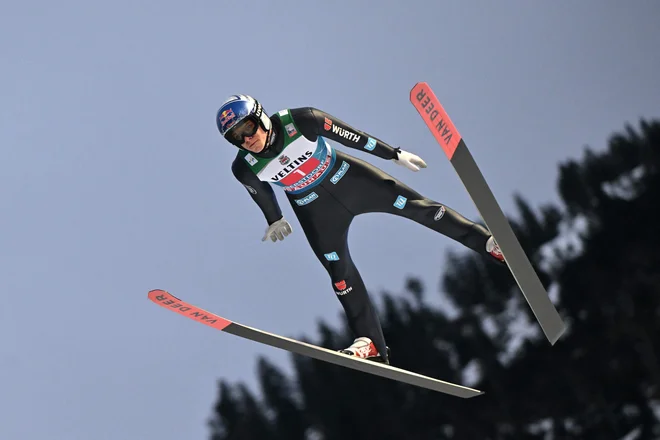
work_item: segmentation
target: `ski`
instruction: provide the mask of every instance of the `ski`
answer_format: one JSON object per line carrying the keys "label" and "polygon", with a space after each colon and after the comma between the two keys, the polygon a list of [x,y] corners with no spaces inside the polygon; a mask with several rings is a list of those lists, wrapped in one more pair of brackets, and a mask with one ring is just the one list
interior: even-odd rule
{"label": "ski", "polygon": [[410,100],[445,153],[488,228],[499,245],[508,266],[550,344],[554,345],[565,330],[565,325],[527,257],[512,229],[463,139],[429,85],[425,82],[419,82],[410,90]]}
{"label": "ski", "polygon": [[227,333],[295,353],[356,370],[439,392],[463,398],[469,398],[484,394],[482,391],[443,381],[377,362],[369,361],[303,342],[270,333],[234,322],[188,303],[163,290],[155,289],[148,292],[148,298],[158,305],[195,321]]}

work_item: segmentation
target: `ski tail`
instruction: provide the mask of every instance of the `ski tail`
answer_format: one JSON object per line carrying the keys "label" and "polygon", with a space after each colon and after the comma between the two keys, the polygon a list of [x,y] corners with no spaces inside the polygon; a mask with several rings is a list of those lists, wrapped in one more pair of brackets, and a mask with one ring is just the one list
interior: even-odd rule
{"label": "ski tail", "polygon": [[233,324],[233,322],[229,320],[190,304],[178,298],[166,291],[159,289],[149,290],[148,297],[149,299],[160,306],[193,320],[222,331],[228,331]]}

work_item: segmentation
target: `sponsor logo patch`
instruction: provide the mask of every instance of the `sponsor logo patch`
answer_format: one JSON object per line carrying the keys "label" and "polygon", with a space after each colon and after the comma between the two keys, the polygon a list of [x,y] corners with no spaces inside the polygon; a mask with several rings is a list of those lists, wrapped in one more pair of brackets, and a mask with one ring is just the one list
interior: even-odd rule
{"label": "sponsor logo patch", "polygon": [[329,261],[339,261],[339,258],[336,252],[330,252],[332,253],[328,253],[324,254],[325,258]]}
{"label": "sponsor logo patch", "polygon": [[399,209],[403,209],[405,206],[407,202],[407,198],[403,196],[399,195],[393,205],[394,206]]}
{"label": "sponsor logo patch", "polygon": [[324,129],[338,135],[339,136],[353,142],[358,142],[361,136],[335,124],[334,124],[332,120],[326,117],[325,116],[324,123]]}
{"label": "sponsor logo patch", "polygon": [[295,201],[299,206],[303,206],[310,203],[316,199],[318,198],[318,197],[317,193],[313,192],[300,199],[296,199]]}
{"label": "sponsor logo patch", "polygon": [[289,137],[292,137],[296,135],[297,133],[297,131],[292,123],[285,125],[285,128]]}
{"label": "sponsor logo patch", "polygon": [[336,287],[335,293],[338,295],[342,296],[347,294],[352,291],[352,286],[347,288],[347,284],[345,280],[341,280],[341,281],[334,283],[335,289]]}
{"label": "sponsor logo patch", "polygon": [[437,221],[441,219],[444,215],[446,211],[445,207],[443,206],[441,206],[438,210],[434,216],[434,220]]}
{"label": "sponsor logo patch", "polygon": [[247,154],[245,157],[245,160],[252,166],[256,164],[257,163],[257,159],[252,156],[251,154]]}
{"label": "sponsor logo patch", "polygon": [[347,162],[343,161],[342,164],[335,174],[333,175],[331,179],[330,178],[331,183],[335,184],[343,177],[350,166]]}

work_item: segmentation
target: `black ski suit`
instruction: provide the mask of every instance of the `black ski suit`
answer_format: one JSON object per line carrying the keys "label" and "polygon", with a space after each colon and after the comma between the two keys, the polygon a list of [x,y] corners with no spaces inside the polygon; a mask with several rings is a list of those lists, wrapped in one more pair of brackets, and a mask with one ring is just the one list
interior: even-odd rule
{"label": "black ski suit", "polygon": [[[367,213],[387,213],[407,218],[440,233],[489,258],[494,259],[486,250],[486,242],[491,235],[487,229],[467,219],[449,207],[422,195],[369,163],[328,146],[325,139],[368,153],[386,160],[397,160],[397,149],[378,139],[318,109],[305,107],[281,112],[270,117],[274,130],[272,143],[268,149],[257,154],[240,149],[232,165],[232,173],[247,189],[270,225],[283,217],[271,184],[282,185],[311,248],[328,273],[335,292],[346,313],[350,327],[356,337],[366,336],[372,340],[382,357],[386,354],[386,346],[380,322],[359,272],[351,257],[347,241],[348,228],[355,216]],[[320,145],[313,155],[287,155],[286,138],[294,135],[306,138],[305,145],[311,145],[310,141]],[[259,176],[253,167],[260,168],[257,159],[282,167],[287,164],[283,171],[270,172],[270,177]],[[295,172],[302,176],[311,176],[311,182],[301,188],[290,180],[282,184],[283,179],[292,179]],[[318,159],[310,165],[305,166],[306,158]],[[327,159],[325,170],[322,162]]]}

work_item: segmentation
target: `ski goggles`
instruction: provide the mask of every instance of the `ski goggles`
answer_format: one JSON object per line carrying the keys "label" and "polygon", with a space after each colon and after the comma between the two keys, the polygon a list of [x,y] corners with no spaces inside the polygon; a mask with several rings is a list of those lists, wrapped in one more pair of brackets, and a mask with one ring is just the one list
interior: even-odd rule
{"label": "ski goggles", "polygon": [[255,119],[251,117],[247,117],[241,121],[229,130],[226,134],[227,138],[234,143],[242,144],[245,137],[249,137],[254,135],[257,131],[259,127],[258,123]]}

